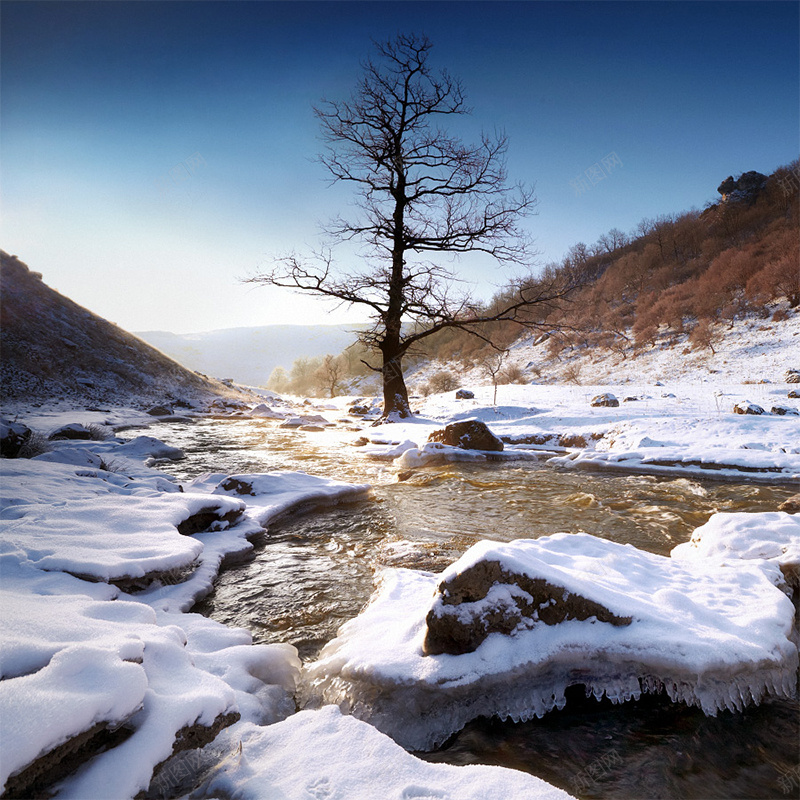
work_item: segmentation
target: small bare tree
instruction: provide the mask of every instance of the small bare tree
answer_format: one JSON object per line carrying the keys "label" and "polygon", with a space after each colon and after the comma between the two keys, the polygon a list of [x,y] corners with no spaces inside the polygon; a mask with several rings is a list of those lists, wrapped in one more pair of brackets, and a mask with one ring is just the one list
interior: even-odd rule
{"label": "small bare tree", "polygon": [[481,370],[491,379],[494,391],[493,396],[493,406],[497,405],[497,389],[505,358],[507,355],[507,350],[492,350],[481,359]]}
{"label": "small bare tree", "polygon": [[328,148],[319,158],[336,182],[343,181],[356,185],[359,209],[348,219],[337,217],[326,230],[334,244],[353,240],[363,245],[364,268],[345,272],[335,268],[330,248],[308,258],[292,255],[278,260],[271,269],[250,278],[251,282],[290,288],[367,308],[374,323],[360,335],[361,341],[380,356],[380,366],[367,365],[383,375],[384,415],[410,416],[408,394],[402,370],[403,358],[415,344],[445,328],[461,328],[487,340],[475,327],[483,323],[505,321],[534,326],[529,309],[555,303],[573,288],[568,278],[518,281],[501,306],[482,311],[465,293],[456,291],[457,273],[428,258],[437,254],[485,253],[502,264],[532,267],[530,243],[519,223],[536,205],[532,191],[521,184],[507,186],[505,162],[507,140],[504,134],[483,135],[477,144],[467,144],[441,126],[446,120],[469,113],[461,83],[444,71],[435,73],[427,61],[432,44],[424,36],[404,35],[377,47],[379,60],[364,63],[362,77],[349,101],[325,101],[315,110]]}
{"label": "small bare tree", "polygon": [[320,366],[317,371],[317,377],[322,385],[329,394],[330,398],[335,397],[344,372],[342,360],[328,353],[324,358]]}

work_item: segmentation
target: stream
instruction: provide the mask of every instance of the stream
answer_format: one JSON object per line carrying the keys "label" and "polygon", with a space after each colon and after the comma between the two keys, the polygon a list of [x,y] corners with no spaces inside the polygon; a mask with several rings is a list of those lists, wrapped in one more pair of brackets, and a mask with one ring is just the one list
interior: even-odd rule
{"label": "stream", "polygon": [[[482,538],[507,541],[564,531],[589,533],[665,556],[717,511],[771,511],[796,491],[791,487],[557,470],[536,462],[465,463],[425,467],[399,483],[388,463],[366,459],[356,448],[332,444],[331,434],[282,429],[270,420],[204,419],[190,424],[162,423],[151,426],[152,434],[185,450],[187,457],[164,468],[183,481],[205,472],[233,473],[299,469],[320,476],[374,485],[370,499],[274,521],[256,545],[252,560],[220,573],[213,593],[193,609],[224,623],[249,629],[256,643],[290,642],[305,661],[312,660],[341,624],[359,613],[371,594],[376,571],[388,566],[439,571]],[[434,752],[416,754],[427,760],[455,764],[495,764],[529,772],[582,798],[778,798],[796,796],[800,710],[797,702],[771,700],[738,714],[722,711],[715,719],[656,695],[619,706],[584,698],[580,687],[572,687],[566,708],[526,723],[476,719]]]}

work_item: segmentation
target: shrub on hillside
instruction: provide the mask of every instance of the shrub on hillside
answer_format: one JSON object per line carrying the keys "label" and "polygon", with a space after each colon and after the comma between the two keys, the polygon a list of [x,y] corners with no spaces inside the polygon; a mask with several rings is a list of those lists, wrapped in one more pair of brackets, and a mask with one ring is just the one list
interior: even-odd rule
{"label": "shrub on hillside", "polygon": [[428,394],[435,394],[453,391],[459,387],[459,383],[455,375],[448,370],[441,370],[433,375],[428,381],[426,389]]}

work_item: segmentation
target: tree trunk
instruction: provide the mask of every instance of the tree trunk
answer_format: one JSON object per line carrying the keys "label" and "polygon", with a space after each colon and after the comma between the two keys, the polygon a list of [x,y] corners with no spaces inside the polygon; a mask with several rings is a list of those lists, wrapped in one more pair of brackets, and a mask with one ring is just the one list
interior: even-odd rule
{"label": "tree trunk", "polygon": [[382,368],[384,401],[383,418],[387,418],[391,415],[402,418],[406,418],[411,416],[407,387],[404,380],[401,363],[402,355],[397,353],[393,356],[384,351],[384,359]]}

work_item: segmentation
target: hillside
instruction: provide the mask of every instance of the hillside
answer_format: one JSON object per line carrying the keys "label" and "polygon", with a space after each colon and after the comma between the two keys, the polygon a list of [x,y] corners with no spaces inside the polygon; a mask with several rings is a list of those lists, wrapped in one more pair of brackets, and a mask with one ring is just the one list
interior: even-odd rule
{"label": "hillside", "polygon": [[[561,262],[546,265],[539,282],[562,281],[576,285],[567,301],[531,311],[530,321],[551,335],[547,345],[552,356],[569,357],[570,352],[589,348],[624,357],[662,346],[664,338],[671,341],[688,340],[691,347],[715,351],[714,344],[735,322],[753,314],[766,317],[778,310],[779,321],[800,305],[800,164],[796,161],[767,175],[751,171],[724,180],[717,189],[722,199],[703,210],[643,219],[629,234],[614,228],[590,245],[580,242],[572,246]],[[441,360],[457,359],[469,364],[486,349],[481,341],[460,330],[439,335],[428,353]],[[520,327],[511,323],[498,323],[489,332],[497,343],[508,346],[520,336]],[[776,308],[785,299],[789,307]],[[493,302],[502,302],[502,292]]]}
{"label": "hillside", "polygon": [[0,287],[2,302],[0,344],[2,348],[0,401],[6,406],[19,402],[38,403],[62,399],[81,404],[116,403],[142,406],[179,400],[189,401],[232,393],[230,389],[217,381],[206,379],[188,370],[139,339],[59,294],[43,283],[40,274],[32,271],[16,257],[0,251]]}
{"label": "hillside", "polygon": [[235,328],[188,334],[179,334],[163,331],[135,332],[137,336],[187,367],[218,378],[229,378],[246,385],[265,386],[273,370],[279,366],[289,369],[295,360],[302,357],[313,357],[339,353],[355,340],[354,326],[334,325],[276,325],[272,326]]}

